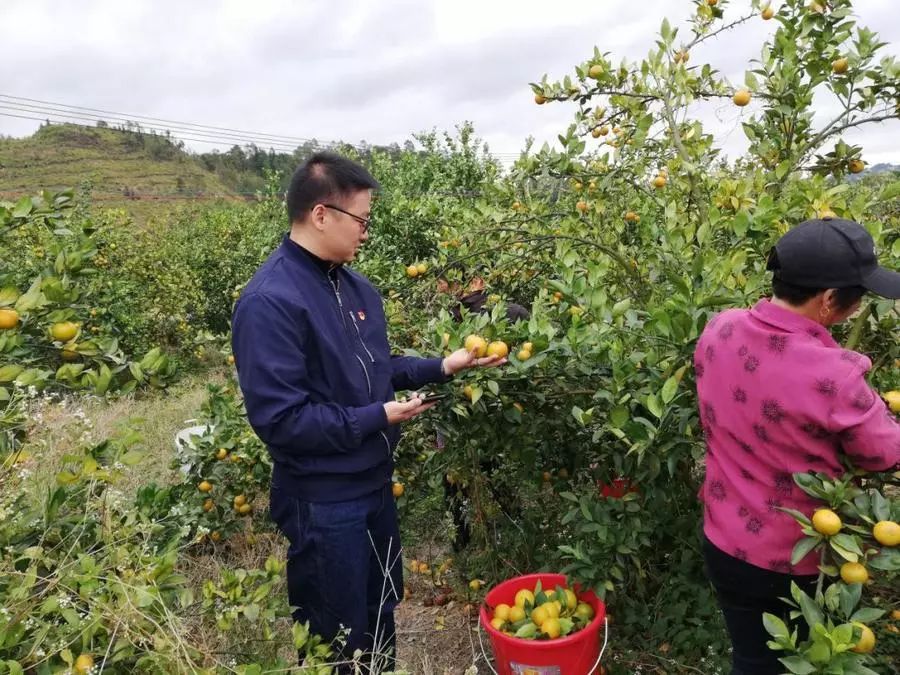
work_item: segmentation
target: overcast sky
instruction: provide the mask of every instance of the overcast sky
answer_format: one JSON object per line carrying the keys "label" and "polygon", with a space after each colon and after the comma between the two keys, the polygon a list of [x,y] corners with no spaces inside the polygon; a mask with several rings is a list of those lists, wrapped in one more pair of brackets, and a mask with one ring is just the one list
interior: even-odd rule
{"label": "overcast sky", "polygon": [[[527,137],[553,141],[572,119],[574,104],[534,105],[528,84],[545,74],[560,79],[598,48],[635,61],[648,53],[663,16],[682,28],[681,37],[690,39],[685,20],[694,9],[688,0],[255,0],[79,0],[0,0],[0,93],[139,115],[296,137],[378,143],[403,142],[414,132],[435,128],[443,131],[469,119],[493,152],[506,159],[521,150]],[[691,66],[707,60],[737,84],[776,21],[754,20],[692,52]],[[900,17],[895,0],[857,0],[854,4],[861,23],[878,31],[890,54],[900,55]],[[847,135],[846,141],[863,144],[866,160],[900,162],[900,122],[891,122]],[[741,111],[730,104],[715,104],[699,112],[730,156],[738,155],[747,144],[740,126]],[[24,136],[33,132],[39,122],[0,116],[0,135]],[[749,1],[734,0],[726,5],[726,16],[738,17],[749,8]],[[205,151],[216,146],[190,142],[189,147]],[[0,107],[0,113],[27,114]]]}

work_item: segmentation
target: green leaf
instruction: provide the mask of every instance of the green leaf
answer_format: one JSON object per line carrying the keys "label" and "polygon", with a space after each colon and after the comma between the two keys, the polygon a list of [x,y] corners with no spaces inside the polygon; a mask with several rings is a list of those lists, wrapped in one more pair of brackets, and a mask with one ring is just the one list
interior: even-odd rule
{"label": "green leaf", "polygon": [[841,612],[844,617],[849,617],[861,599],[862,589],[862,584],[855,584],[849,585],[841,584],[832,586],[832,588],[836,587],[840,587],[840,606]]}
{"label": "green leaf", "polygon": [[610,411],[609,416],[610,423],[615,427],[620,428],[626,424],[630,416],[628,408],[620,405],[615,407]]}
{"label": "green leaf", "polygon": [[[878,521],[886,521],[891,519],[891,507],[890,502],[883,497],[879,492],[875,491],[874,492],[871,497],[872,511]],[[895,244],[900,244],[900,239],[896,239]]]}
{"label": "green leaf", "polygon": [[135,450],[124,453],[120,459],[122,463],[128,466],[133,466],[141,462],[147,453]]}
{"label": "green leaf", "polygon": [[817,668],[802,657],[795,655],[778,659],[792,674],[799,675],[808,675],[817,671]]}
{"label": "green leaf", "polygon": [[819,624],[824,624],[824,616],[821,610],[814,600],[805,593],[801,593],[799,599],[799,603],[805,620],[811,628]]}
{"label": "green leaf", "polygon": [[873,608],[861,608],[850,617],[850,621],[857,622],[868,623],[873,622],[881,618],[886,612],[884,610]]}
{"label": "green leaf", "polygon": [[808,537],[804,537],[797,542],[794,547],[791,558],[791,564],[796,565],[808,555],[821,541],[819,538]]}
{"label": "green leaf", "polygon": [[792,164],[790,160],[785,160],[778,165],[775,170],[775,175],[778,180],[782,180],[790,171]]}
{"label": "green leaf", "polygon": [[[818,638],[805,652],[806,657],[813,663],[824,664],[828,662],[832,656],[830,645],[821,638]],[[824,629],[824,628],[819,624]]]}
{"label": "green leaf", "polygon": [[32,212],[33,206],[32,199],[26,196],[19,199],[12,211],[12,218],[23,218]]}
{"label": "green leaf", "polygon": [[868,564],[869,568],[878,569],[884,571],[900,571],[900,551],[896,548],[882,548],[879,554],[869,559]]}
{"label": "green leaf", "polygon": [[831,541],[836,543],[843,548],[859,556],[863,556],[864,555],[855,537],[848,534],[839,533],[831,538]]}
{"label": "green leaf", "polygon": [[615,303],[612,308],[612,315],[614,318],[622,315],[630,308],[631,304],[631,298],[627,298],[622,300]]}
{"label": "green leaf", "polygon": [[859,556],[855,553],[842,546],[836,539],[837,535],[829,540],[830,547],[841,557],[850,562],[858,562]]}
{"label": "green leaf", "polygon": [[499,384],[494,380],[489,380],[487,383],[487,387],[495,397],[499,395]]}
{"label": "green leaf", "polygon": [[529,621],[517,631],[516,630],[515,636],[521,638],[529,639],[535,637],[537,634],[538,628],[533,622]]}
{"label": "green leaf", "polygon": [[253,622],[257,622],[260,612],[260,605],[253,603],[255,604],[246,605],[243,609],[243,613],[245,617],[249,620]]}
{"label": "green leaf", "polygon": [[660,34],[664,42],[669,43],[672,37],[672,33],[671,26],[667,18],[664,18],[660,30]]}
{"label": "green leaf", "polygon": [[650,394],[647,398],[646,403],[647,409],[657,418],[662,418],[663,410],[658,398],[655,394]]}
{"label": "green leaf", "polygon": [[790,633],[784,621],[775,615],[768,613],[763,613],[763,625],[769,634],[776,638],[789,638]]}
{"label": "green leaf", "polygon": [[669,378],[664,384],[660,393],[663,402],[666,404],[670,403],[674,399],[679,383],[675,376]]}

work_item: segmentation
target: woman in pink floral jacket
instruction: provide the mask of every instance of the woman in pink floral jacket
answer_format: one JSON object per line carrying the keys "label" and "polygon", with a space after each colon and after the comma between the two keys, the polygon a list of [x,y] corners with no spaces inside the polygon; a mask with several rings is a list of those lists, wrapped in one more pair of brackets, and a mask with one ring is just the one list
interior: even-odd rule
{"label": "woman in pink floral jacket", "polygon": [[802,533],[793,518],[778,508],[787,507],[811,514],[817,504],[794,484],[792,473],[814,471],[836,476],[843,473],[839,456],[846,456],[855,466],[870,470],[888,470],[900,460],[900,425],[864,378],[872,363],[865,355],[840,348],[827,328],[847,319],[859,308],[862,296],[868,291],[890,298],[900,298],[900,274],[878,267],[872,238],[861,225],[846,220],[828,219],[803,222],[780,239],[770,257],[769,268],[774,274],[772,299],[761,300],[751,309],[728,310],[714,317],[704,330],[694,355],[701,423],[707,446],[705,481],[700,495],[704,505],[704,550],[708,573],[716,591],[733,644],[733,673],[759,675],[784,672],[775,653],[768,650],[761,616],[765,611],[784,616],[787,606],[778,598],[788,596],[791,580],[810,587],[817,576],[817,560],[813,553],[793,566],[790,553]]}

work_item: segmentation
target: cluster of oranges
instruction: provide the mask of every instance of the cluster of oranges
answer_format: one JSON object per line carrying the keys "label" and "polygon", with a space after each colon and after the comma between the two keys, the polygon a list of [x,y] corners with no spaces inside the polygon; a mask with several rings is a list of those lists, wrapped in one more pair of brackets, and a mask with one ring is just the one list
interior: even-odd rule
{"label": "cluster of oranges", "polygon": [[427,271],[427,265],[422,262],[416,264],[412,264],[406,267],[406,274],[408,278],[413,278],[424,275]]}
{"label": "cluster of oranges", "polygon": [[[79,333],[81,325],[71,321],[63,321],[52,324],[48,329],[49,337],[54,341],[68,346],[62,348],[60,355],[63,360],[70,361],[78,357],[78,352],[73,349],[76,345],[68,345]],[[0,308],[0,330],[11,330],[17,328],[20,322],[20,316],[17,310],[10,308]]]}
{"label": "cluster of oranges", "polygon": [[[822,508],[815,511],[811,519],[813,530],[826,537],[831,537],[840,533],[843,527],[843,523],[839,515],[829,508]],[[872,530],[872,537],[881,545],[889,548],[900,545],[900,524],[893,521],[883,520],[876,523]],[[846,562],[841,565],[839,572],[842,581],[847,584],[866,584],[869,580],[869,571],[863,563],[857,562]],[[860,622],[852,622],[860,629],[861,635],[859,640],[851,650],[858,653],[868,653],[874,650],[875,644],[875,637],[873,631],[867,626]]]}
{"label": "cluster of oranges", "polygon": [[539,581],[534,589],[524,588],[517,591],[513,605],[501,603],[493,608],[490,624],[495,629],[522,639],[554,639],[566,636],[584,628],[591,622],[595,614],[594,608],[588,603],[579,601],[577,595],[571,588],[558,586],[554,591],[544,591]]}

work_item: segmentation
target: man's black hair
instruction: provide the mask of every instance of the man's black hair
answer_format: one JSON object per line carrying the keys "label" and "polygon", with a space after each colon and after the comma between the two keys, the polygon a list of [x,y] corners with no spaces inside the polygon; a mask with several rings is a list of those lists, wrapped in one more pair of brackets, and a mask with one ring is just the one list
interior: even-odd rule
{"label": "man's black hair", "polygon": [[323,151],[313,154],[298,167],[292,176],[286,197],[287,210],[290,223],[302,220],[307,212],[317,204],[340,200],[362,190],[378,190],[379,184],[366,168],[347,158],[332,152]]}

